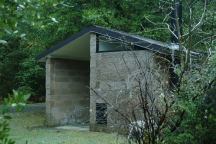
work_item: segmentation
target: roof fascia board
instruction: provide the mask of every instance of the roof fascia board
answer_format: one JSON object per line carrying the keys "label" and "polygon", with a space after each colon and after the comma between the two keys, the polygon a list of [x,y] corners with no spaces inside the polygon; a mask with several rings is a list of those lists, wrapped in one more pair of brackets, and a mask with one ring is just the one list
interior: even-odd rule
{"label": "roof fascia board", "polygon": [[152,51],[161,53],[166,54],[171,52],[169,48],[167,47],[162,46],[157,44],[153,44],[145,41],[146,40],[141,40],[137,38],[130,36],[126,35],[113,31],[109,30],[99,27],[96,26],[91,28],[91,32],[95,32],[95,33],[103,35],[109,37],[111,37],[118,40],[130,43],[133,45],[139,46],[142,47],[147,50],[151,50]]}

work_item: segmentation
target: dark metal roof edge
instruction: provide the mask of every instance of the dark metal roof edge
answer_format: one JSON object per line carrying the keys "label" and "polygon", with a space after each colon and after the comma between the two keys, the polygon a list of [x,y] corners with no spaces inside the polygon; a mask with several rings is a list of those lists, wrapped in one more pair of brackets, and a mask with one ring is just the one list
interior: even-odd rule
{"label": "dark metal roof edge", "polygon": [[[92,32],[94,32],[98,34],[101,34],[105,36],[107,35],[108,36],[119,40],[131,43],[134,45],[136,45],[142,47],[147,50],[151,50],[152,51],[161,53],[165,54],[169,54],[171,50],[167,47],[169,46],[166,47],[159,44],[154,44],[138,38],[133,36],[134,35],[126,35],[121,33],[117,31],[113,31],[99,26],[95,26],[92,28]],[[158,41],[153,40],[156,42]]]}
{"label": "dark metal roof edge", "polygon": [[35,58],[38,60],[39,60],[58,49],[71,42],[75,40],[81,36],[87,33],[92,32],[106,36],[108,36],[122,41],[126,41],[134,44],[135,45],[143,47],[145,49],[165,54],[170,54],[170,50],[171,51],[168,47],[163,46],[159,44],[153,44],[151,43],[128,34],[129,35],[123,34],[125,33],[120,33],[120,31],[115,31],[111,30],[98,26],[91,26],[86,28],[85,28],[79,32],[73,35],[65,40],[64,40],[50,48],[44,51]]}

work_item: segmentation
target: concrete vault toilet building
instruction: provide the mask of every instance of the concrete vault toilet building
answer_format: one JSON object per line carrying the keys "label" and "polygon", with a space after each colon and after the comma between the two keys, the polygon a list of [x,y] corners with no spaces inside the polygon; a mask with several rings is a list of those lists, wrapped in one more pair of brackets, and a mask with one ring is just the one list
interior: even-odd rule
{"label": "concrete vault toilet building", "polygon": [[[108,100],[112,103],[115,98],[122,89],[129,89],[125,83],[129,78],[131,72],[136,71],[136,65],[130,52],[133,51],[133,55],[135,54],[138,59],[144,64],[152,59],[153,55],[157,55],[160,57],[170,57],[170,54],[173,49],[173,46],[157,41],[119,31],[109,29],[97,26],[92,26],[87,28],[49,49],[43,52],[38,56],[38,60],[46,63],[46,106],[47,124],[51,126],[72,124],[70,125],[89,125],[91,130],[97,130],[102,124],[105,129],[113,126],[112,125],[110,119],[115,120],[115,115],[106,112],[111,110],[108,105],[104,102],[102,98],[98,97],[93,90],[97,91],[100,95]],[[171,74],[170,69],[166,65],[168,72],[160,74],[163,75],[169,80],[167,75]],[[157,61],[152,60],[151,63],[155,63]]]}

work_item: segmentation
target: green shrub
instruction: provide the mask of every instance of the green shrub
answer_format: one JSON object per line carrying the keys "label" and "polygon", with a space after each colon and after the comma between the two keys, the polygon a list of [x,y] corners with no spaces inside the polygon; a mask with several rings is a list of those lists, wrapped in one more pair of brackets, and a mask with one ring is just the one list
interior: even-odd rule
{"label": "green shrub", "polygon": [[30,94],[28,89],[24,88],[20,88],[17,90],[13,90],[11,95],[10,93],[7,98],[4,99],[4,102],[3,109],[1,109],[0,114],[1,112],[0,119],[0,144],[15,144],[15,142],[11,139],[9,137],[9,133],[10,129],[8,121],[8,120],[12,118],[10,116],[6,114],[11,107],[15,107],[17,111],[21,111],[24,107],[25,106],[28,99],[30,98],[31,94]]}
{"label": "green shrub", "polygon": [[26,91],[22,90],[12,90],[13,93],[8,95],[8,97],[4,99],[4,103],[6,106],[7,107],[15,107],[17,111],[21,111],[24,107],[26,104],[28,99],[30,98],[31,94]]}
{"label": "green shrub", "polygon": [[10,117],[5,115],[6,114],[4,114],[0,116],[0,144],[15,144],[15,142],[11,139],[9,137],[9,133],[10,129],[9,126],[8,119],[10,119]]}
{"label": "green shrub", "polygon": [[[193,67],[186,73],[185,73],[180,86],[178,92],[176,92],[176,99],[175,110],[179,112],[185,111],[183,116],[180,124],[175,131],[167,131],[166,136],[163,143],[172,144],[210,144],[216,142],[216,102],[215,98],[216,94],[216,53],[208,59],[209,60],[198,67]],[[177,115],[175,119],[179,119]]]}
{"label": "green shrub", "polygon": [[0,89],[0,96],[2,97],[6,97],[9,92],[10,92],[11,88],[18,88],[18,83],[16,78],[17,72],[18,72],[20,68],[20,64],[27,55],[27,51],[26,53],[20,46],[21,41],[20,38],[7,36],[5,39],[7,42],[7,44],[6,45],[0,44],[0,84],[1,82]]}

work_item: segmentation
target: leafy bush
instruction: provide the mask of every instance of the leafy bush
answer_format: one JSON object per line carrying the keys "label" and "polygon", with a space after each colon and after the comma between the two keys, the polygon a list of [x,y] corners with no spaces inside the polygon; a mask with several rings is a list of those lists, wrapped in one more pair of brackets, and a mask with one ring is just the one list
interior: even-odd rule
{"label": "leafy bush", "polygon": [[35,97],[36,100],[44,96],[45,90],[45,85],[44,87],[45,82],[45,78],[44,74],[45,74],[44,68],[42,68],[41,64],[40,64],[35,60],[34,56],[30,56],[29,58],[25,58],[20,65],[20,69],[18,73],[17,71],[16,78],[17,80],[19,85],[19,89],[26,90],[31,93],[33,97],[31,98]]}
{"label": "leafy bush", "polygon": [[26,57],[27,53],[22,49],[20,48],[20,44],[21,40],[20,39],[16,37],[11,37],[9,36],[5,38],[7,42],[7,44],[0,44],[0,84],[1,82],[0,89],[0,96],[3,97],[8,96],[6,95],[10,92],[11,88],[18,88],[18,83],[16,77],[17,71],[19,71],[20,67],[20,63],[21,63],[24,57]]}
{"label": "leafy bush", "polygon": [[7,98],[4,99],[4,103],[3,108],[1,111],[0,120],[0,144],[15,144],[15,142],[11,139],[9,137],[9,133],[10,129],[8,121],[11,117],[5,114],[8,112],[8,111],[10,107],[15,107],[17,111],[21,111],[24,107],[25,106],[27,101],[30,97],[31,95],[28,90],[21,88],[20,89],[11,91],[13,92],[11,93],[13,94],[9,94]]}
{"label": "leafy bush", "polygon": [[35,96],[43,96],[45,92],[44,86],[45,82],[44,73],[44,69],[41,64],[38,63],[35,58],[36,56],[35,51],[34,53],[32,49],[26,48],[27,47],[27,43],[21,38],[17,36],[12,35],[8,35],[4,37],[6,43],[1,43],[0,41],[0,84],[1,82],[0,89],[0,97],[7,97],[7,94],[10,92],[11,88],[16,89],[20,87],[26,87],[27,89],[31,89],[31,94]]}
{"label": "leafy bush", "polygon": [[10,129],[9,126],[8,119],[10,119],[10,117],[5,115],[1,115],[3,116],[0,116],[0,144],[15,144],[15,142],[11,139],[9,137],[9,133]]}
{"label": "leafy bush", "polygon": [[4,104],[8,107],[15,107],[17,111],[18,110],[19,111],[23,109],[28,99],[30,98],[31,94],[26,92],[27,91],[17,90],[13,90],[13,93],[11,94],[9,94],[8,98],[5,98],[4,100]]}
{"label": "leafy bush", "polygon": [[[179,127],[177,127],[175,131],[167,131],[165,139],[165,143],[176,144],[188,144],[186,143],[195,144],[199,144],[212,143],[216,141],[216,102],[215,98],[216,94],[216,54],[212,55],[207,61],[197,67],[193,67],[183,76],[181,84],[178,92],[176,92],[177,97],[177,101],[175,109],[179,113],[185,112],[182,116],[182,120],[180,120]],[[180,118],[176,116],[176,120]]]}

